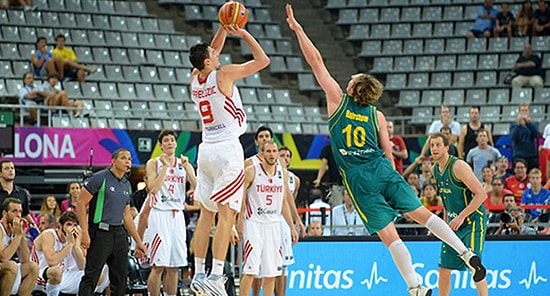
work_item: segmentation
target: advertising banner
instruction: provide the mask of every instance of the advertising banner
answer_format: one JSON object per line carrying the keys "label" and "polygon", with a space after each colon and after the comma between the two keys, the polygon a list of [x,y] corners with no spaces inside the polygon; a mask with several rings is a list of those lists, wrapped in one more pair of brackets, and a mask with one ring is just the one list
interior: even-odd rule
{"label": "advertising banner", "polygon": [[[361,296],[366,295],[407,295],[407,286],[393,262],[391,255],[380,241],[324,241],[320,242],[302,241],[293,247],[296,263],[289,267],[288,278],[288,295],[314,296],[331,295]],[[550,258],[546,255],[550,246],[550,241],[487,241],[483,254],[483,260],[487,270],[487,278],[490,295],[508,296],[515,295],[547,295],[550,290]],[[415,270],[421,282],[428,287],[434,289],[434,295],[438,295],[437,289],[438,273],[438,262],[441,243],[437,241],[405,241],[411,253]],[[477,293],[469,271],[452,271],[451,295],[475,296]]]}

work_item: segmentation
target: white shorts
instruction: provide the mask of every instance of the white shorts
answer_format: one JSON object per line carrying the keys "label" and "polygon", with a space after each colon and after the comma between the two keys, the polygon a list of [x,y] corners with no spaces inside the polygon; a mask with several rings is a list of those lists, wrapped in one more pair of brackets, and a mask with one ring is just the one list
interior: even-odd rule
{"label": "white shorts", "polygon": [[244,225],[243,261],[242,274],[258,275],[261,267],[261,272],[263,277],[274,277],[282,275],[282,252],[280,227],[280,223],[261,223],[245,220]]}
{"label": "white shorts", "polygon": [[[150,266],[175,267],[182,267],[187,265],[186,225],[183,211],[179,210],[173,211],[163,211],[152,208],[149,217],[143,240],[148,252],[148,262]],[[141,263],[143,268],[146,264]]]}
{"label": "white shorts", "polygon": [[[78,294],[79,285],[82,277],[84,274],[84,270],[65,270],[62,275],[62,279],[60,285],[60,292],[66,294]],[[99,281],[96,287],[95,292],[100,293],[106,289],[109,284],[108,269],[107,265],[104,265],[101,276],[100,277],[101,281]]]}
{"label": "white shorts", "polygon": [[22,278],[21,269],[21,263],[17,263],[17,273],[13,287],[11,291],[10,295],[17,295],[19,290]]}
{"label": "white shorts", "polygon": [[197,186],[195,195],[206,209],[212,212],[217,212],[217,204],[229,204],[230,208],[238,212],[240,211],[244,187],[244,155],[242,146],[239,140],[238,139],[231,141],[226,141],[218,143],[201,143],[199,147],[197,165],[198,165],[197,176]]}
{"label": "white shorts", "polygon": [[292,236],[290,227],[284,219],[281,219],[280,225],[281,229],[281,240],[283,256],[283,266],[288,266],[294,264],[295,262],[293,255],[292,244]]}

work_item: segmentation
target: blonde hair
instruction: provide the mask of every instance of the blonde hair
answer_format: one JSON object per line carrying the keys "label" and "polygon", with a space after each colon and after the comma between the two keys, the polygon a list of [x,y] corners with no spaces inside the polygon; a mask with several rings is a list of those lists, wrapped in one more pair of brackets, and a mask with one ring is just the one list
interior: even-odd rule
{"label": "blonde hair", "polygon": [[534,169],[531,169],[528,175],[529,176],[534,176],[541,177],[542,175],[542,174],[541,170],[537,168],[532,168]]}
{"label": "blonde hair", "polygon": [[353,96],[353,101],[359,105],[359,106],[364,107],[372,104],[379,100],[382,95],[384,87],[382,83],[370,74],[360,73],[355,80]]}

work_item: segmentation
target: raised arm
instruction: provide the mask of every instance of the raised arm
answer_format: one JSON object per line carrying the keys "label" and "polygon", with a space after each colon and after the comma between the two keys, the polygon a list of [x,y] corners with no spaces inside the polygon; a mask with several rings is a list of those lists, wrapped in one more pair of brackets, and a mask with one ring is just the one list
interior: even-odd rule
{"label": "raised arm", "polygon": [[145,173],[147,177],[146,181],[146,185],[150,193],[155,194],[159,191],[163,183],[167,171],[170,166],[169,162],[166,160],[166,156],[164,154],[159,157],[162,164],[162,168],[160,172],[157,173],[157,160],[153,158],[149,160],[146,165],[146,171]]}
{"label": "raised arm", "polygon": [[307,62],[313,70],[313,73],[327,97],[327,102],[328,116],[332,115],[339,105],[343,95],[343,91],[334,78],[330,74],[324,63],[323,59],[319,51],[307,35],[302,27],[295,19],[291,3],[286,5],[287,21],[290,29],[294,31],[297,37],[300,48]]}

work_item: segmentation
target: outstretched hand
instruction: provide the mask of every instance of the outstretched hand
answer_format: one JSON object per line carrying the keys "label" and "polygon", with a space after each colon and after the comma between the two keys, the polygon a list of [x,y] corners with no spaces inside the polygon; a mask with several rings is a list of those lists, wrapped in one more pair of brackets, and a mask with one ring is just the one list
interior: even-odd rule
{"label": "outstretched hand", "polygon": [[294,31],[295,31],[300,28],[301,28],[301,26],[297,21],[294,16],[294,14],[293,9],[291,4],[286,4],[285,8],[286,10],[287,15],[287,19],[286,19],[290,29]]}

